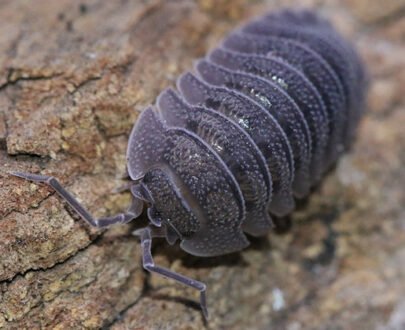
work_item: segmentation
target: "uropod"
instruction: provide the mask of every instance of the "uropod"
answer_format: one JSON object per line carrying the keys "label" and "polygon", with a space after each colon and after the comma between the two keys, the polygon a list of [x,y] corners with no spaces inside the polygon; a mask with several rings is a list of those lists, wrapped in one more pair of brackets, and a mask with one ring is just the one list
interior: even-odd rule
{"label": "uropod", "polygon": [[295,198],[304,198],[350,145],[363,110],[367,85],[365,71],[353,47],[333,29],[330,23],[309,10],[290,10],[286,9],[256,18],[230,33],[219,46],[202,59],[196,61],[194,71],[182,74],[177,81],[177,89],[168,88],[161,93],[154,104],[143,111],[133,128],[128,142],[127,155],[127,167],[131,182],[132,204],[126,212],[109,217],[95,219],[54,177],[16,172],[11,174],[28,180],[48,184],[91,226],[104,227],[119,223],[126,223],[140,216],[146,204],[149,225],[134,232],[141,240],[144,269],[163,275],[200,291],[200,302],[204,317],[208,316],[205,284],[155,264],[151,252],[152,238],[164,236],[170,245],[179,241],[182,249],[193,255],[204,257],[217,256],[241,250],[250,245],[246,234],[255,236],[266,235],[273,226],[271,218],[288,215],[295,208]]}

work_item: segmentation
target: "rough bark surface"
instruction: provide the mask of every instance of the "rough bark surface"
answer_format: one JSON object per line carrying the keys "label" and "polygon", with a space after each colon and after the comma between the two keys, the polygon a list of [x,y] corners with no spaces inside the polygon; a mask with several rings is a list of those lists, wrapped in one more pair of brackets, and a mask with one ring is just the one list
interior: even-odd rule
{"label": "rough bark surface", "polygon": [[[405,329],[405,129],[405,15],[405,0],[386,0],[381,7],[364,0],[328,1],[210,1],[25,1],[4,0],[0,4],[0,329],[201,329]],[[268,237],[254,241],[251,247],[240,253],[219,258],[199,259],[181,252],[179,248],[155,242],[155,262],[208,283],[208,302],[211,318],[205,324],[198,308],[196,293],[157,276],[149,276],[141,269],[139,241],[130,234],[137,223],[101,231],[90,228],[73,214],[50,189],[11,176],[6,172],[16,170],[55,175],[96,216],[114,213],[128,206],[129,194],[112,192],[125,183],[125,149],[129,132],[139,113],[163,88],[173,84],[177,75],[192,66],[192,61],[215,45],[226,32],[248,17],[289,4],[315,6],[334,21],[339,30],[354,41],[366,62],[372,79],[368,111],[360,126],[356,143],[314,194],[292,216],[293,227],[284,234],[271,233]]]}

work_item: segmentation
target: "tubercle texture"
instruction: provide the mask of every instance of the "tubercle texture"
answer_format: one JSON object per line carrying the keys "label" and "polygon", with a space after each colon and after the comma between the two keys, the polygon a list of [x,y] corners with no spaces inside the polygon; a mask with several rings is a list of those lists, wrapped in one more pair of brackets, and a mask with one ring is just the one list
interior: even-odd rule
{"label": "tubercle texture", "polygon": [[303,198],[350,145],[363,110],[366,86],[364,69],[359,58],[351,45],[338,34],[329,23],[310,11],[284,10],[249,22],[226,37],[221,44],[204,58],[197,61],[194,70],[181,75],[177,82],[177,90],[167,89],[160,94],[155,105],[146,109],[132,131],[127,153],[129,173],[133,179],[147,176],[147,184],[156,204],[150,213],[175,227],[182,241],[181,246],[188,252],[196,255],[211,256],[240,250],[248,244],[244,232],[253,235],[264,235],[272,226],[271,216],[285,216],[295,208],[294,197]]}

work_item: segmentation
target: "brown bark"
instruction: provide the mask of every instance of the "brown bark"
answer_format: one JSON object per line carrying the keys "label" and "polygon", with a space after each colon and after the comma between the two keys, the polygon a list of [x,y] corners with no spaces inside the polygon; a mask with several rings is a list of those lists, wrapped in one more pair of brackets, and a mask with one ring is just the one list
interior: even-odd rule
{"label": "brown bark", "polygon": [[[97,216],[114,213],[128,206],[129,194],[112,192],[125,183],[125,151],[128,134],[140,111],[156,97],[160,90],[174,83],[176,76],[193,65],[191,61],[215,45],[226,32],[244,19],[272,8],[263,1],[88,1],[8,1],[0,2],[0,255],[0,329],[68,329],[72,328],[152,329],[165,328],[198,329],[204,326],[198,307],[191,302],[198,299],[196,293],[162,278],[145,274],[141,268],[139,242],[130,234],[136,223],[103,231],[90,228],[73,214],[50,189],[7,175],[12,170],[39,172],[56,176]],[[372,79],[369,110],[362,122],[355,145],[313,195],[292,215],[293,227],[288,233],[255,240],[250,248],[238,254],[217,258],[202,259],[190,256],[162,242],[155,246],[156,262],[208,283],[209,328],[238,329],[377,328],[405,328],[405,225],[404,198],[405,134],[403,129],[405,100],[404,17],[394,13],[403,12],[404,4],[373,9],[360,0],[342,1],[321,1],[323,11],[356,43],[367,63]],[[270,6],[277,9],[282,5],[275,1]],[[291,0],[292,6],[304,2]],[[306,4],[321,3],[307,0]]]}

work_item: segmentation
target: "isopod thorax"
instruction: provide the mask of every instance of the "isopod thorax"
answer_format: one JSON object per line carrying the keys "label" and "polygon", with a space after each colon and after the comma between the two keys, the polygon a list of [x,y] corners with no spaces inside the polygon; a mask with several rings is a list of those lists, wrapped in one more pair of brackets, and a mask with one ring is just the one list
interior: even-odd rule
{"label": "isopod thorax", "polygon": [[131,132],[127,152],[128,171],[131,179],[132,205],[127,212],[112,217],[95,219],[52,177],[21,173],[12,174],[29,180],[46,183],[55,189],[89,225],[100,227],[132,221],[141,214],[145,202],[150,225],[135,232],[141,237],[144,268],[170,278],[197,289],[201,292],[201,307],[206,317],[205,284],[155,265],[151,253],[151,241],[153,237],[165,237],[170,245],[180,240],[182,249],[196,256],[216,256],[240,250],[250,244],[245,234],[264,235],[272,228],[271,216],[284,216],[294,209],[294,197],[303,198],[350,144],[363,109],[366,87],[365,72],[352,46],[338,34],[329,23],[311,11],[284,10],[255,19],[234,31],[206,57],[196,62],[194,73],[186,72],[177,81],[177,89],[166,89],[159,96],[155,104],[144,110]]}

